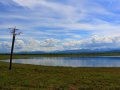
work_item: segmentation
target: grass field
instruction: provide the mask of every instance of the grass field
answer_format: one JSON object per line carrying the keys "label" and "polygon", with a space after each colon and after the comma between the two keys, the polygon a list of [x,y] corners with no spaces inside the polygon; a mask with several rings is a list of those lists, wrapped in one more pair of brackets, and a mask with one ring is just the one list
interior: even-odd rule
{"label": "grass field", "polygon": [[81,68],[63,67],[57,67],[41,66],[27,65],[17,64],[13,64],[13,68],[10,72],[8,69],[8,65],[10,64],[6,63],[0,62],[0,90],[120,90],[120,68]]}
{"label": "grass field", "polygon": [[[13,64],[13,67],[11,71],[9,70],[8,69],[9,63],[0,62],[0,90],[120,90],[120,68],[79,68],[65,67],[39,66],[31,65]],[[41,55],[15,55],[14,58],[27,58],[34,57],[38,57]],[[0,59],[8,59],[9,57],[9,55],[0,55]]]}

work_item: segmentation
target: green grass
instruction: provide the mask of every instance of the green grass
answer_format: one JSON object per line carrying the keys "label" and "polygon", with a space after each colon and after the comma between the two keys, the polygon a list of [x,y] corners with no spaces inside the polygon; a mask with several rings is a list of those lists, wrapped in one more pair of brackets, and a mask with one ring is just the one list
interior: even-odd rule
{"label": "green grass", "polygon": [[11,71],[7,69],[9,64],[7,63],[0,62],[0,90],[120,90],[120,68],[81,68],[63,67],[39,66],[31,65],[13,64],[13,67]]}
{"label": "green grass", "polygon": [[[31,65],[13,64],[12,71],[8,70],[9,63],[0,62],[0,90],[120,90],[120,68],[79,68],[65,67],[39,66]],[[49,57],[49,56],[51,57],[60,56],[58,57],[65,56],[70,56],[68,55],[51,55],[53,56],[47,55],[14,55],[14,58],[23,58],[40,57],[44,57],[42,56]],[[5,59],[9,59],[9,55],[0,55],[0,59],[2,60]],[[82,55],[77,55],[79,56],[84,56]],[[72,55],[75,56],[77,56],[76,55]],[[116,53],[115,55],[117,55]],[[91,54],[90,56],[92,56]]]}

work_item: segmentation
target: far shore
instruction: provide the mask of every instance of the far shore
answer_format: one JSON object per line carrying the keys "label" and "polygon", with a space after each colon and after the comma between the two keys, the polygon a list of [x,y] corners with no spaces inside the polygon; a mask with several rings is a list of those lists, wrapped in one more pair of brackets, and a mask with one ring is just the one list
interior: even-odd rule
{"label": "far shore", "polygon": [[[106,57],[110,56],[108,57],[120,57],[120,52],[114,52],[116,53],[112,52],[107,52],[109,53],[87,53],[73,54],[15,54],[13,55],[13,59],[27,59],[35,57],[98,57],[99,56]],[[0,54],[0,60],[9,59],[10,58],[10,54]]]}

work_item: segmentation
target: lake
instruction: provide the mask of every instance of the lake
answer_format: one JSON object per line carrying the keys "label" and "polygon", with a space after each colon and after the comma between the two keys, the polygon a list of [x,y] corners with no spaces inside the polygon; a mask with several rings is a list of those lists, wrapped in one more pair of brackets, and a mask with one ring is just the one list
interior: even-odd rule
{"label": "lake", "polygon": [[[14,58],[13,63],[30,64],[38,65],[51,66],[65,66],[69,67],[67,66],[72,67],[120,67],[120,57],[118,56],[113,57],[115,56],[105,56],[103,57],[51,57],[53,58],[49,57],[43,57],[28,59],[15,59]],[[9,60],[2,60],[5,62],[9,62]]]}

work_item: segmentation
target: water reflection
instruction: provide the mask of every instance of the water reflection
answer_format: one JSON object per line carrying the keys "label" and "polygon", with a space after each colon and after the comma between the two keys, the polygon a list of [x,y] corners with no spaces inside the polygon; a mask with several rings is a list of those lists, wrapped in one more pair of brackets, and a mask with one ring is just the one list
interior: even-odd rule
{"label": "water reflection", "polygon": [[[40,65],[51,66],[64,66],[79,67],[120,67],[120,57],[65,57],[57,58],[59,57],[54,58],[50,58],[42,57],[44,58],[40,58],[24,59],[17,59],[13,60],[13,63],[17,63],[28,64]],[[9,60],[5,61],[8,62],[9,62]]]}

